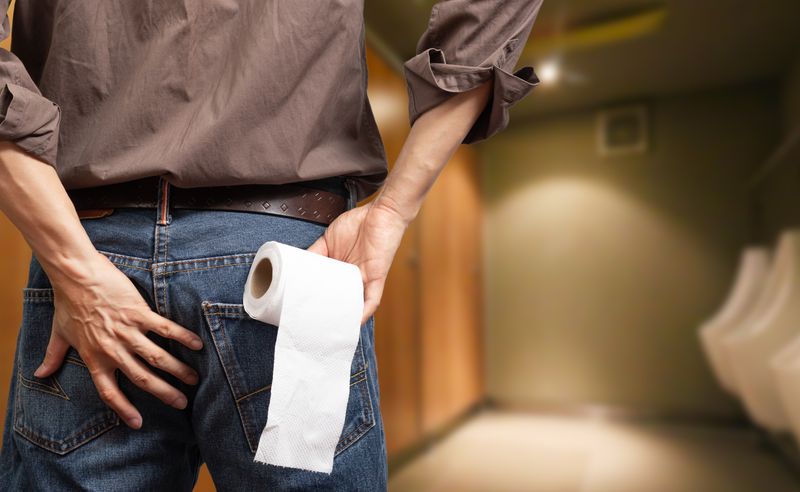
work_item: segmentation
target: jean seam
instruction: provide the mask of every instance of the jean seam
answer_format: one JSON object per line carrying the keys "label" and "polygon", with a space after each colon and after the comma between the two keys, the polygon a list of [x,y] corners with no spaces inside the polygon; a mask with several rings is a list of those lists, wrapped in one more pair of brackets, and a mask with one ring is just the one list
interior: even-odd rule
{"label": "jean seam", "polygon": [[197,268],[186,269],[174,271],[158,271],[155,275],[159,277],[165,277],[184,272],[191,272],[208,270],[220,268],[235,267],[249,266],[252,262],[248,263],[242,263],[227,265],[222,265],[205,267]]}
{"label": "jean seam", "polygon": [[53,376],[52,379],[54,385],[59,389],[57,390],[63,394],[65,399],[70,400],[69,396],[67,394],[59,383],[57,378]]}
{"label": "jean seam", "polygon": [[153,298],[155,307],[158,314],[163,316],[158,300],[158,279],[157,272],[159,268],[158,258],[158,254],[160,230],[160,226],[157,218],[155,226],[153,260],[152,267],[152,275],[151,273],[153,292]]}
{"label": "jean seam", "polygon": [[219,259],[239,257],[255,257],[256,253],[242,253],[238,254],[234,254],[215,256],[206,257],[198,258],[183,260],[175,260],[163,263],[164,266],[171,266],[175,264],[189,263],[194,262],[201,261],[205,261],[213,259]]}
{"label": "jean seam", "polygon": [[[363,405],[366,413],[366,421],[356,428],[347,436],[341,438],[337,446],[334,456],[338,456],[342,452],[348,448],[362,437],[371,429],[376,425],[376,420],[374,414],[374,409],[372,405],[371,396],[368,385],[366,373],[365,376],[361,382],[353,383],[353,385],[358,384],[362,385],[360,389],[362,404],[366,401],[366,405]],[[367,372],[368,365],[364,352],[363,343],[359,343],[360,350],[362,359],[365,365],[363,372]]]}
{"label": "jean seam", "polygon": [[25,287],[23,290],[23,303],[29,303],[52,302],[54,299],[54,292],[52,288],[33,288]]}
{"label": "jean seam", "polygon": [[[22,375],[20,367],[17,372],[20,384],[33,390],[51,394],[69,401],[70,399],[63,390],[60,385],[53,387],[47,385],[27,378]],[[55,382],[55,379],[51,377],[50,380]]]}
{"label": "jean seam", "polygon": [[111,252],[103,250],[98,250],[98,252],[102,253],[109,256],[113,256],[142,262],[148,264],[152,262],[151,259],[122,254],[121,253]]}
{"label": "jean seam", "polygon": [[[13,404],[15,405],[15,415],[13,425],[14,431],[32,443],[48,451],[55,453],[59,455],[63,455],[85,444],[116,426],[119,425],[119,418],[116,413],[107,408],[103,413],[98,414],[99,420],[94,425],[89,425],[82,429],[63,439],[57,440],[49,439],[41,436],[37,433],[20,423],[18,411],[21,406],[21,395],[17,390]],[[18,381],[22,382],[25,378],[21,374],[17,368]]]}
{"label": "jean seam", "polygon": [[218,342],[213,327],[222,325],[222,318],[218,316],[213,312],[214,308],[214,304],[204,301],[201,305],[207,321],[212,342],[214,343],[215,349],[227,381],[227,385],[231,393],[239,415],[239,419],[249,448],[252,452],[256,452],[250,439],[248,429],[249,421],[244,415],[237,399],[237,391],[233,386],[229,371]]}
{"label": "jean seam", "polygon": [[[120,267],[131,268],[148,272],[152,270],[150,266],[153,262],[145,258],[139,258],[135,256],[130,256],[98,249],[97,252],[104,255],[115,265]],[[124,261],[127,260],[139,263],[143,263],[148,266],[144,267],[130,264]]]}
{"label": "jean seam", "polygon": [[112,263],[116,266],[120,268],[125,268],[137,270],[141,271],[150,272],[150,270],[145,268],[137,267],[130,265],[117,263],[112,260]]}
{"label": "jean seam", "polygon": [[239,399],[243,392],[241,389],[242,386],[238,376],[234,374],[229,373],[226,366],[225,361],[222,356],[222,351],[214,334],[215,331],[220,331],[226,345],[230,345],[229,340],[230,340],[225,329],[224,318],[215,313],[207,313],[211,316],[215,317],[214,324],[217,328],[217,330],[211,330],[211,336],[227,378],[229,382],[235,400]]}
{"label": "jean seam", "polygon": [[166,263],[168,260],[169,256],[168,252],[169,244],[169,220],[167,220],[167,224],[165,224],[164,229],[165,236],[164,243],[164,255],[162,263]]}
{"label": "jean seam", "polygon": [[[167,277],[163,275],[162,280],[162,298],[164,306],[165,312],[165,316],[168,316],[169,310],[167,303]],[[168,219],[164,221],[168,223],[164,225],[164,232],[165,236],[164,245],[164,257],[163,261],[166,262],[168,257],[169,231]]]}
{"label": "jean seam", "polygon": [[351,446],[367,433],[371,429],[376,426],[376,420],[374,417],[374,410],[372,406],[371,397],[366,376],[359,382],[353,384],[361,384],[360,391],[362,403],[367,402],[364,406],[367,417],[365,421],[345,437],[342,437],[339,442],[334,456],[337,456]]}
{"label": "jean seam", "polygon": [[66,356],[65,361],[81,366],[88,369],[88,366],[82,361],[78,359],[71,356]]}
{"label": "jean seam", "polygon": [[247,318],[248,316],[247,314],[237,313],[239,312],[227,311],[220,311],[213,314],[218,316],[222,315],[230,317],[243,318]]}
{"label": "jean seam", "polygon": [[267,390],[271,390],[271,384],[269,384],[261,388],[257,389],[238,398],[235,399],[237,403],[246,399],[247,399],[256,394]]}
{"label": "jean seam", "polygon": [[[119,425],[119,418],[107,418],[94,425],[75,433],[80,436],[88,436],[80,440],[80,438],[72,437],[61,440],[52,440],[44,438],[23,426],[15,422],[14,426],[14,430],[21,435],[34,444],[46,450],[62,455],[74,450],[96,438],[115,427]],[[69,442],[73,443],[64,449],[56,448],[55,444],[63,445]]]}
{"label": "jean seam", "polygon": [[[256,253],[240,253],[242,254],[221,255],[183,260],[175,260],[155,263],[154,270],[158,270],[158,275],[163,275],[195,270],[192,268],[183,268],[182,265],[195,264],[198,268],[219,267],[249,265],[255,257]],[[220,265],[210,265],[211,262],[224,262]],[[176,266],[180,266],[182,268],[172,269]],[[227,263],[228,260],[233,260],[233,263]],[[243,259],[247,259],[244,261],[239,261]]]}
{"label": "jean seam", "polygon": [[360,375],[366,372],[367,365],[366,361],[363,368],[359,370],[355,373],[350,376],[351,379]]}

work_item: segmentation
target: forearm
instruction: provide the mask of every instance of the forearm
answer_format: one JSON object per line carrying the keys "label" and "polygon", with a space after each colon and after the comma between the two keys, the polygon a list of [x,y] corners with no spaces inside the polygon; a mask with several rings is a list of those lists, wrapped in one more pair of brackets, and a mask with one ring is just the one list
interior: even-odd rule
{"label": "forearm", "polygon": [[415,122],[383,186],[375,199],[375,204],[388,208],[399,214],[407,224],[417,216],[425,197],[441,171],[457,149],[487,103],[492,87],[491,80],[473,90],[457,94],[446,101],[422,114]]}
{"label": "forearm", "polygon": [[12,142],[2,141],[0,145],[0,208],[20,231],[52,281],[66,279],[79,280],[85,275],[87,266],[98,254],[82,226],[72,203],[52,166],[29,155]]}

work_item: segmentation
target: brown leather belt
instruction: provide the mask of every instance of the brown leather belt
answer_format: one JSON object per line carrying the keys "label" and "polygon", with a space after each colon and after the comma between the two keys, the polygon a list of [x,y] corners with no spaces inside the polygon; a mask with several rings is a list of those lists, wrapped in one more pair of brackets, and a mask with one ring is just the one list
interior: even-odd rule
{"label": "brown leather belt", "polygon": [[96,187],[66,190],[81,217],[100,217],[111,214],[114,208],[152,208],[163,207],[158,221],[166,220],[167,209],[206,209],[251,212],[291,217],[327,225],[348,208],[348,190],[342,177],[304,182],[300,184],[268,185],[245,185],[187,188],[176,187],[160,177],[151,177],[133,181]]}

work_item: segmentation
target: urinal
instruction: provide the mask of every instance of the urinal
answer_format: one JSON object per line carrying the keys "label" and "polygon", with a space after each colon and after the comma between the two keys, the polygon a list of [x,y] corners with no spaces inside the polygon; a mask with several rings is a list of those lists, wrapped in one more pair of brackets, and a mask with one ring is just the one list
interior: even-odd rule
{"label": "urinal", "polygon": [[[732,393],[736,395],[740,394],[738,378],[733,367],[732,357],[730,348],[731,340],[735,340],[742,333],[746,332],[759,323],[770,309],[772,309],[776,299],[780,292],[784,281],[786,266],[785,260],[782,266],[777,264],[776,255],[773,255],[768,271],[755,300],[749,310],[725,333],[718,340],[717,347],[725,374],[725,378]],[[781,258],[786,259],[786,254]]]}
{"label": "urinal", "polygon": [[741,323],[753,309],[763,288],[769,272],[769,254],[767,248],[751,246],[744,249],[740,257],[739,264],[734,283],[721,307],[706,321],[700,327],[699,334],[705,354],[713,373],[720,385],[730,393],[736,393],[733,375],[722,347],[722,341],[724,337],[741,327]]}
{"label": "urinal", "polygon": [[739,329],[724,338],[723,344],[733,371],[735,385],[747,411],[754,422],[772,431],[784,431],[790,429],[789,421],[778,393],[777,383],[771,371],[770,359],[800,334],[800,230],[789,230],[781,234],[769,278],[758,302],[760,306],[750,314]]}
{"label": "urinal", "polygon": [[771,359],[770,366],[778,388],[778,392],[785,412],[788,417],[792,432],[799,446],[800,444],[800,336],[798,336],[786,347]]}

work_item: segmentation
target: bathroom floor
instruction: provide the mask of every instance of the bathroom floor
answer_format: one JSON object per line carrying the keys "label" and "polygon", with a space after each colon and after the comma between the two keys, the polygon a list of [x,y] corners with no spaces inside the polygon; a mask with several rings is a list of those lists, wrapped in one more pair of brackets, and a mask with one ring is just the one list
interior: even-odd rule
{"label": "bathroom floor", "polygon": [[391,492],[489,491],[572,492],[771,492],[800,491],[800,481],[775,453],[761,445],[759,437],[753,431],[724,427],[708,427],[676,424],[634,423],[598,419],[489,411],[476,416],[414,460],[392,473],[389,486]]}

